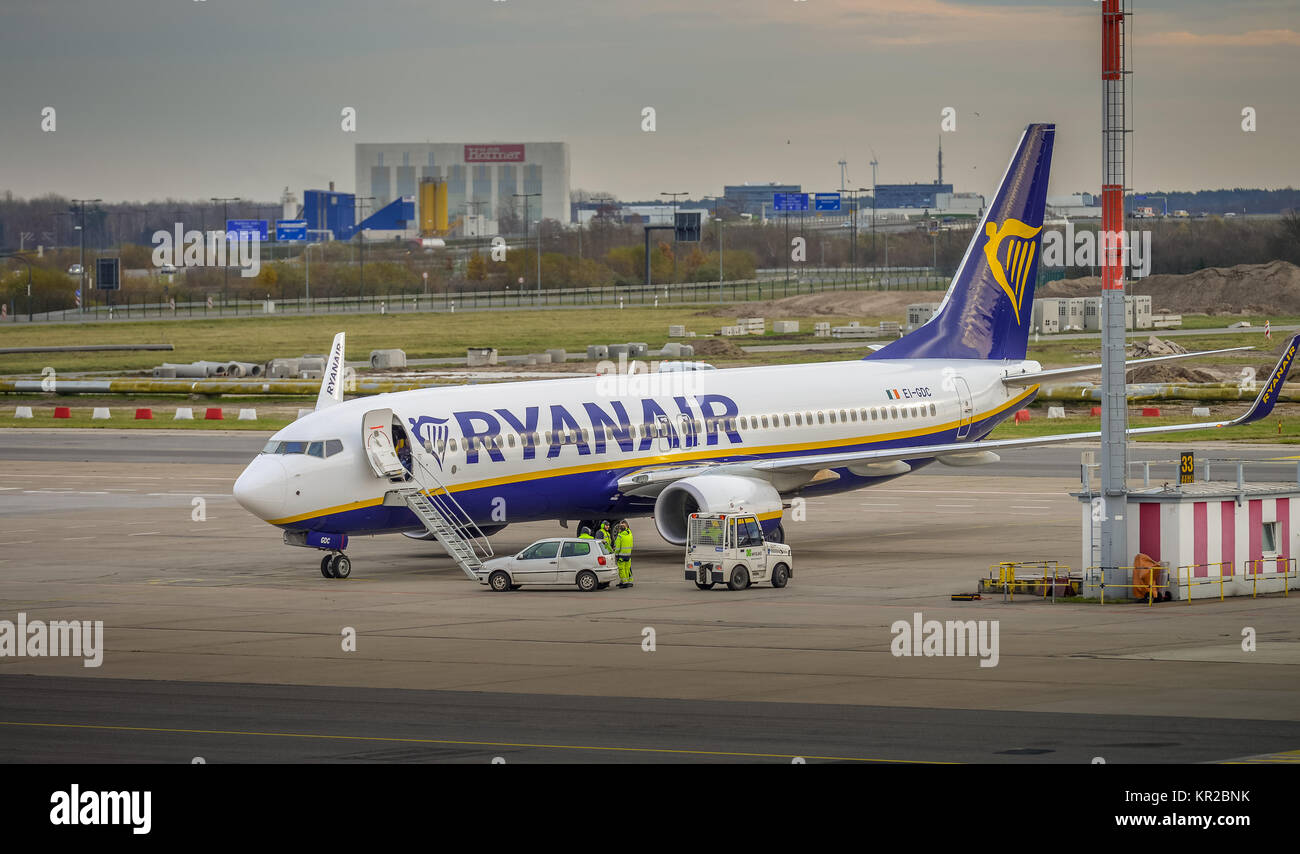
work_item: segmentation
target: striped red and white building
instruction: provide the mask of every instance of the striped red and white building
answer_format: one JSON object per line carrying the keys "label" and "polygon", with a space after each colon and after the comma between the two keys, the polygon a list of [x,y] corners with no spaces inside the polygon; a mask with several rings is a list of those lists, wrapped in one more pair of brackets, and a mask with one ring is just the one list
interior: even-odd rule
{"label": "striped red and white building", "polygon": [[[1201,482],[1135,490],[1128,495],[1128,541],[1131,548],[1167,566],[1174,599],[1218,597],[1221,577],[1224,596],[1282,592],[1283,588],[1300,589],[1295,557],[1300,556],[1300,483],[1279,483]],[[1099,524],[1094,520],[1091,496],[1082,493],[1083,567],[1097,564],[1095,547],[1099,541]]]}

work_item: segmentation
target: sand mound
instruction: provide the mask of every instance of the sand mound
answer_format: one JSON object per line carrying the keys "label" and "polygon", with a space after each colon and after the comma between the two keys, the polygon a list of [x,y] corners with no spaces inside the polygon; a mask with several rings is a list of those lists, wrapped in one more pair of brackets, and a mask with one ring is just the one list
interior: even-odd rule
{"label": "sand mound", "polygon": [[696,338],[688,340],[694,349],[695,356],[726,357],[732,357],[745,356],[745,351],[737,344],[728,338]]}
{"label": "sand mound", "polygon": [[[1183,275],[1156,275],[1129,282],[1129,294],[1151,295],[1154,309],[1186,314],[1300,314],[1300,267],[1283,260],[1269,263],[1210,268]],[[1096,296],[1100,294],[1100,279],[1096,276],[1052,282],[1038,289],[1036,297],[1065,297]]]}

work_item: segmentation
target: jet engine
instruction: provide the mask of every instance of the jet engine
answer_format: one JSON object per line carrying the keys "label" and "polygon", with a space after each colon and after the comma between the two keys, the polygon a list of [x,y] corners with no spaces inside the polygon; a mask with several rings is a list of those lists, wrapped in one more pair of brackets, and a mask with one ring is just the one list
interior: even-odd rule
{"label": "jet engine", "polygon": [[660,493],[655,503],[654,516],[657,528],[663,539],[674,545],[685,545],[689,514],[696,512],[717,513],[745,512],[760,515],[782,512],[782,503],[779,493],[766,481],[748,477],[718,474],[687,477],[671,484]]}

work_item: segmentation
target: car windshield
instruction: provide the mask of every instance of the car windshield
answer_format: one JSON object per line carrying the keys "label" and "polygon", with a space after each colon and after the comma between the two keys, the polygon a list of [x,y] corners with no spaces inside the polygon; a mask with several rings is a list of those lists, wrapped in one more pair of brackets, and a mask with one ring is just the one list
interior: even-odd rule
{"label": "car windshield", "polygon": [[557,541],[547,541],[533,544],[520,555],[520,558],[525,560],[553,558],[558,554],[559,544]]}

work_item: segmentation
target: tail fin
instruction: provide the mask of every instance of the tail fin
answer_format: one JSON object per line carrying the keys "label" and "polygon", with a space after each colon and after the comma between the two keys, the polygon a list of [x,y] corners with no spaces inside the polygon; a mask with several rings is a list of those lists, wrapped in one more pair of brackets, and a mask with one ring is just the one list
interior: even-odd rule
{"label": "tail fin", "polygon": [[1025,131],[999,187],[964,256],[938,311],[926,324],[866,357],[874,359],[938,358],[959,359],[1021,360],[1026,353],[1055,130],[1054,124],[1030,124]]}
{"label": "tail fin", "polygon": [[345,332],[338,332],[334,338],[329,355],[326,361],[321,386],[319,391],[315,409],[321,410],[342,401],[344,388],[345,374],[344,356],[345,352]]}

